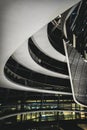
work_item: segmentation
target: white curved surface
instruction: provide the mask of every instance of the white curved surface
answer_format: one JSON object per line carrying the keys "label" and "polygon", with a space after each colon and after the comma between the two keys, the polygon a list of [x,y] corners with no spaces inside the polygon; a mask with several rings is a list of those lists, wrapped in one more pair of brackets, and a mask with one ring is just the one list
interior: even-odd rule
{"label": "white curved surface", "polygon": [[[56,17],[58,15],[62,13],[69,8],[81,0],[72,0],[74,1],[68,0],[53,0],[42,0],[44,1],[36,0],[3,0],[1,1],[0,2],[0,87],[10,88],[14,89],[18,89],[28,91],[37,91],[41,92],[41,90],[37,90],[21,86],[11,82],[9,80],[8,81],[4,75],[4,68],[5,64],[10,56],[14,53],[17,48],[27,39],[46,24]],[[52,93],[51,90],[50,93]],[[57,93],[56,91],[55,93]]]}
{"label": "white curved surface", "polygon": [[66,56],[65,56],[54,49],[49,41],[47,33],[47,25],[45,26],[36,33],[31,37],[34,42],[35,44],[36,42],[36,46],[39,48],[40,48],[41,51],[50,57],[51,57],[57,60],[64,62],[66,62]]}
{"label": "white curved surface", "polygon": [[63,27],[63,31],[65,35],[66,38],[68,38],[67,35],[66,23],[71,14],[77,6],[79,4],[77,4],[71,8],[65,19],[64,26]]}
{"label": "white curved surface", "polygon": [[24,42],[13,54],[14,55],[12,55],[15,60],[19,63],[27,68],[28,68],[36,72],[50,76],[62,78],[69,79],[69,77],[70,76],[59,73],[54,72],[44,68],[39,65],[34,61],[29,53],[28,46],[28,40]]}

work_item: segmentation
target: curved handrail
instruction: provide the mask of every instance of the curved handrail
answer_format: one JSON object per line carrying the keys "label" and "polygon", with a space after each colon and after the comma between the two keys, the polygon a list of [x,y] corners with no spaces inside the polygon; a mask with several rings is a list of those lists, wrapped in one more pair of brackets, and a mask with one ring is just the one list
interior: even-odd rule
{"label": "curved handrail", "polygon": [[[34,81],[41,81],[42,83],[46,83],[45,82],[49,84],[50,82],[50,84],[59,85],[64,86],[62,85],[67,86],[71,85],[70,84],[70,80],[68,79],[56,77],[49,76],[42,74],[36,72],[26,68],[27,67],[25,67],[21,65],[17,62],[11,57],[10,58],[7,63],[6,66],[11,70],[13,70],[11,71],[27,79],[32,79]],[[14,66],[18,65],[17,66],[17,67]],[[38,77],[35,77],[36,76]]]}
{"label": "curved handrail", "polygon": [[34,43],[31,37],[28,42],[29,50],[31,56],[34,60],[35,62],[44,67],[50,70],[61,73],[69,75],[68,74],[68,72],[67,63],[56,60],[48,56],[39,50]]}
{"label": "curved handrail", "polygon": [[[42,79],[37,79],[37,77],[35,80],[35,74],[33,77],[33,73],[30,71],[29,70],[27,71],[26,68],[22,67],[19,63],[19,68],[21,69],[15,68],[15,64],[12,65],[11,61],[15,63],[16,63],[12,58],[11,60],[8,65],[8,62],[4,70],[5,72],[6,77],[11,80],[22,85],[24,85],[28,87],[28,86],[41,89],[46,89],[50,90],[50,89],[54,91],[55,90],[59,91],[60,92],[65,92],[63,91],[68,92],[70,92],[70,88],[69,83],[71,81],[67,80],[64,80],[64,83],[61,82],[62,80],[63,79],[59,79],[60,82],[57,82],[58,80],[58,77],[53,84],[52,80],[51,82],[52,78],[53,77],[46,77],[45,75],[45,77],[41,75],[42,77]],[[26,74],[24,73],[28,72],[28,74]],[[43,78],[44,78],[46,79],[43,80]],[[27,76],[24,76],[25,75]],[[47,79],[49,80],[46,80]],[[59,84],[61,85],[58,85]]]}
{"label": "curved handrail", "polygon": [[40,110],[34,111],[36,110],[32,111],[24,112],[20,112],[12,114],[11,114],[4,116],[0,117],[0,120],[2,120],[15,116],[19,114],[25,114],[34,113],[37,112],[35,113],[39,112],[37,113],[42,112],[54,112],[52,111],[57,112],[70,112],[81,113],[82,112],[87,113],[87,111],[84,112],[83,110],[78,111],[80,110],[66,110],[62,109],[60,110]]}

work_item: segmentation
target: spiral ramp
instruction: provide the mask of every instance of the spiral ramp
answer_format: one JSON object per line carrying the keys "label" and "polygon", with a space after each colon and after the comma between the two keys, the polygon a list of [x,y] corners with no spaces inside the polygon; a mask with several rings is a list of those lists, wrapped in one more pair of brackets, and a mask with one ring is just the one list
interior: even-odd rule
{"label": "spiral ramp", "polygon": [[[74,5],[75,4],[79,2],[79,0],[69,1],[70,0],[64,1],[55,1],[35,1],[19,0],[15,2],[12,0],[8,0],[8,3],[4,0],[1,4],[1,28],[2,32],[1,33],[0,54],[0,85],[1,87],[19,90],[32,91],[49,93],[60,94],[72,95],[71,89],[70,78],[68,71],[68,69],[66,55],[59,52],[53,47],[51,43],[47,37],[47,29],[48,23],[52,20],[57,16]],[[36,51],[35,52],[32,48],[32,47],[38,50]],[[37,38],[40,37],[40,39]],[[37,53],[40,52],[40,54]]]}

